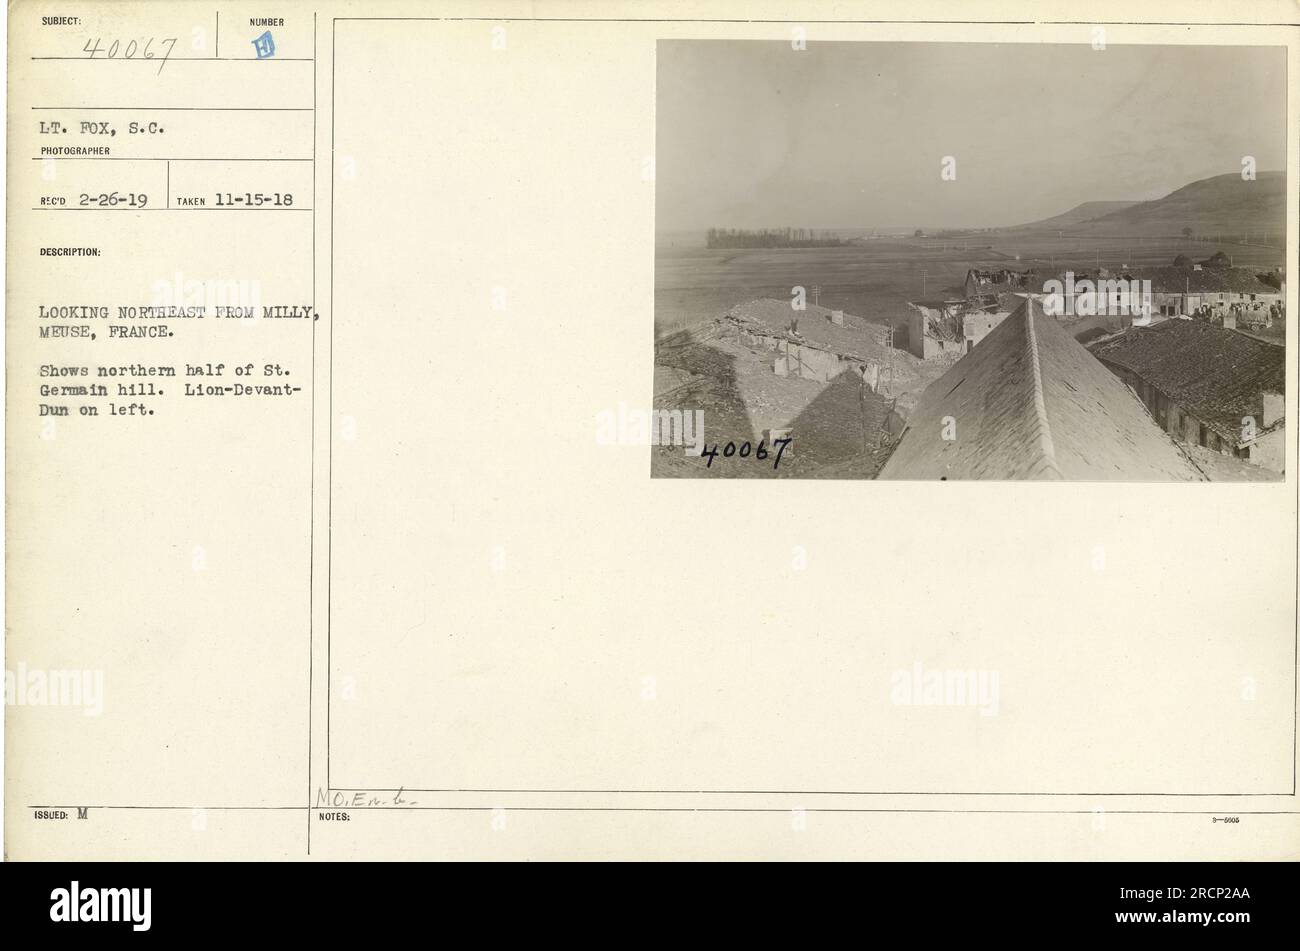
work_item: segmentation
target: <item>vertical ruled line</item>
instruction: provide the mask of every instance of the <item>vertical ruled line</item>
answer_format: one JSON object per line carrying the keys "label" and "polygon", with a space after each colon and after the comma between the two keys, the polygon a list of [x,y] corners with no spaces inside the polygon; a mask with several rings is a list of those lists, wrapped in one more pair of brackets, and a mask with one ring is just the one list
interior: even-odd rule
{"label": "vertical ruled line", "polygon": [[308,615],[309,625],[307,778],[308,796],[306,813],[307,831],[307,856],[311,855],[312,785],[312,724],[314,708],[314,604],[315,514],[316,427],[317,357],[316,253],[317,236],[316,225],[317,193],[316,189],[317,123],[316,105],[317,101],[316,63],[317,51],[317,13],[313,12],[313,67],[312,194],[311,259],[312,263],[311,288],[312,312],[312,369],[310,429],[309,524],[309,584]]}

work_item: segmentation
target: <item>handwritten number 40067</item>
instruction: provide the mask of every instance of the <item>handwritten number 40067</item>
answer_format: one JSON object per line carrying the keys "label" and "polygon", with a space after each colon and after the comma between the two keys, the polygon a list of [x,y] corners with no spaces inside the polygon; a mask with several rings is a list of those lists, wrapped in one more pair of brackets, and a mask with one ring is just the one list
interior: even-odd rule
{"label": "handwritten number 40067", "polygon": [[[97,37],[87,40],[83,50],[91,60],[100,54],[109,59],[159,59],[159,74],[177,42],[177,38],[146,38],[143,42],[133,39],[124,43],[120,40],[114,40],[108,46],[104,46],[102,38]],[[162,51],[161,56],[154,49],[155,42]]]}
{"label": "handwritten number 40067", "polygon": [[[752,447],[750,442],[746,441],[738,445],[734,442],[728,442],[721,450],[721,455],[725,458],[737,457],[742,458],[749,458],[752,450],[754,459],[761,460],[766,460],[771,454],[766,446],[766,440],[760,440],[756,447]],[[792,441],[792,437],[773,440],[772,445],[776,451],[773,467],[774,471],[778,468],[784,451]],[[711,447],[706,446],[700,455],[708,460],[705,468],[711,468],[713,462],[719,455],[719,445],[715,444]]]}

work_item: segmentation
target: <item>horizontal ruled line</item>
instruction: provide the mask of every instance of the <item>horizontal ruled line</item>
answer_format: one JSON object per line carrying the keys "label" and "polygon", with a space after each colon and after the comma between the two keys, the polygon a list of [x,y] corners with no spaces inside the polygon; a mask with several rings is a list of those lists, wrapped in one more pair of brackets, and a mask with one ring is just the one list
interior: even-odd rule
{"label": "horizontal ruled line", "polygon": [[1083,798],[1108,797],[1194,797],[1217,798],[1250,797],[1279,797],[1294,798],[1294,793],[1287,791],[1263,793],[1097,792],[1044,792],[988,791],[965,792],[901,790],[862,791],[858,790],[756,789],[570,789],[548,788],[422,788],[403,786],[399,788],[330,786],[327,792],[359,793],[483,794],[610,795],[728,795],[855,796],[961,796],[1079,797]]}
{"label": "horizontal ruled line", "polygon": [[[39,809],[156,810],[257,811],[305,811],[309,812],[360,811],[364,810],[399,812],[491,812],[501,808],[506,812],[572,812],[697,813],[766,813],[789,814],[789,807],[739,807],[529,806],[470,805],[332,806],[217,806],[100,804],[87,806],[67,805],[25,807],[31,810]],[[894,813],[1056,815],[1090,815],[1094,809],[1039,809],[951,808],[817,807],[805,807],[807,813]],[[1106,809],[1109,815],[1219,815],[1221,810]],[[1234,810],[1233,815],[1300,815],[1296,810]]]}
{"label": "horizontal ruled line", "polygon": [[198,107],[192,106],[176,107],[140,106],[31,106],[31,110],[58,111],[221,111],[291,111],[310,112],[314,111],[313,107]]}
{"label": "horizontal ruled line", "polygon": [[312,211],[312,208],[292,207],[266,207],[262,206],[248,207],[175,207],[170,208],[148,207],[58,207],[46,206],[30,208],[34,211],[69,212],[154,212],[170,211],[175,212],[205,211],[216,212],[293,212]]}
{"label": "horizontal ruled line", "polygon": [[63,161],[159,161],[182,162],[201,162],[205,161],[220,162],[313,162],[311,158],[286,157],[280,158],[261,158],[255,157],[245,158],[197,157],[140,157],[118,156],[55,156],[32,157],[31,161],[40,161],[54,160]]}
{"label": "horizontal ruled line", "polygon": [[1049,25],[1120,25],[1236,27],[1300,26],[1300,21],[1266,21],[1251,22],[1229,21],[1118,21],[1092,20],[1038,20],[878,19],[804,19],[674,18],[514,17],[476,17],[470,16],[422,17],[346,16],[332,18],[333,22],[388,21],[439,22],[521,22],[533,24],[550,23],[620,23],[646,24],[663,23],[710,23],[743,25],[766,24],[868,25],[873,24],[906,25],[1042,26]]}
{"label": "horizontal ruled line", "polygon": [[[267,57],[263,59],[240,57],[217,57],[180,57],[168,58],[163,62],[168,65],[180,62],[232,62],[255,63],[280,62],[315,62],[311,57]],[[71,61],[94,62],[132,62],[159,65],[159,57],[112,57],[62,56],[33,56],[29,58],[34,61]]]}

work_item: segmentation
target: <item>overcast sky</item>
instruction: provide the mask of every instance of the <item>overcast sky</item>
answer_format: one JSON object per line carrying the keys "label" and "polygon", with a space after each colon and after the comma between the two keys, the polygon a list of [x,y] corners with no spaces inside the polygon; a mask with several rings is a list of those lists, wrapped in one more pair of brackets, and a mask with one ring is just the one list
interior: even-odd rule
{"label": "overcast sky", "polygon": [[[1156,199],[1192,181],[1241,169],[1242,155],[1255,155],[1260,171],[1285,168],[1285,51],[1283,47],[1119,46],[1016,44],[809,43],[806,51],[792,51],[789,42],[659,41],[656,182],[658,231],[711,227],[978,227],[1020,223],[1048,217],[1090,200]],[[956,181],[941,181],[939,164],[947,154],[956,157]]]}

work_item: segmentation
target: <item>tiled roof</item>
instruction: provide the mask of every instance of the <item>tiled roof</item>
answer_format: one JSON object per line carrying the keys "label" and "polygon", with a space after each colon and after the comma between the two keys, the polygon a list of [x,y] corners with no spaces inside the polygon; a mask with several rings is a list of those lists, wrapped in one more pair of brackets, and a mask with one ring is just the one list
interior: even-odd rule
{"label": "tiled roof", "polygon": [[1122,334],[1092,346],[1091,351],[1098,359],[1130,370],[1235,444],[1239,440],[1243,416],[1252,416],[1262,421],[1264,391],[1283,393],[1285,385],[1285,347],[1199,320],[1170,320],[1149,328],[1131,328]]}
{"label": "tiled roof", "polygon": [[1114,276],[1151,281],[1152,291],[1159,293],[1207,293],[1226,292],[1248,294],[1279,295],[1279,289],[1265,283],[1259,277],[1256,269],[1240,267],[1220,268],[1205,267],[1200,270],[1184,267],[1165,266],[1132,269]]}
{"label": "tiled roof", "polygon": [[[1095,283],[1099,280],[1149,280],[1154,293],[1220,293],[1225,292],[1247,294],[1280,295],[1279,289],[1260,280],[1258,269],[1241,267],[1221,268],[1206,267],[1199,270],[1189,267],[1180,267],[1172,265],[1121,269],[1113,267],[1107,271],[1107,277],[1102,278],[1095,267],[1072,270],[1076,285],[1085,279]],[[1041,292],[1046,281],[1055,279],[1065,285],[1067,270],[1052,271],[1035,269],[1029,283],[1032,291]]]}
{"label": "tiled roof", "polygon": [[[880,478],[905,479],[1032,479],[1163,481],[1196,481],[1204,478],[1158,426],[1130,390],[1033,302],[1028,300],[924,392]],[[946,418],[951,417],[956,439],[944,439]]]}
{"label": "tiled roof", "polygon": [[884,328],[851,314],[843,313],[844,325],[840,326],[831,322],[832,309],[808,303],[804,311],[794,311],[789,300],[768,299],[755,300],[732,307],[727,316],[745,323],[758,323],[772,333],[781,334],[788,330],[791,320],[797,318],[799,335],[810,345],[832,351],[841,355],[874,356],[883,343]]}

